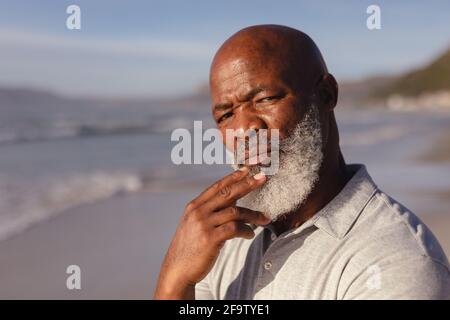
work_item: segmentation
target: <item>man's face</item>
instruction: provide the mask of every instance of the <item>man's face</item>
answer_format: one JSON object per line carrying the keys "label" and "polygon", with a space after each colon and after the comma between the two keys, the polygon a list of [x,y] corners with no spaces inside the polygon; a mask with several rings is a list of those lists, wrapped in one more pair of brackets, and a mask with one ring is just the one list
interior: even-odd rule
{"label": "man's face", "polygon": [[[273,220],[297,209],[307,198],[312,191],[319,178],[319,171],[323,160],[322,143],[322,133],[318,106],[305,99],[306,94],[301,93],[298,86],[293,85],[295,78],[287,68],[251,63],[245,60],[236,59],[219,65],[213,68],[211,76],[211,90],[213,106],[213,115],[229,150],[234,150],[238,136],[230,142],[227,138],[226,130],[268,129],[268,135],[270,139],[270,129],[278,129],[280,138],[279,153],[279,168],[276,174],[268,178],[266,183],[260,188],[255,190],[239,200],[239,205],[244,207],[263,212]],[[258,165],[254,169],[259,170]]]}
{"label": "man's face", "polygon": [[292,82],[292,76],[286,71],[270,62],[264,65],[260,62],[249,61],[249,59],[238,58],[218,64],[213,68],[211,76],[211,94],[213,110],[213,116],[221,133],[227,148],[232,152],[235,147],[235,141],[225,141],[227,129],[240,130],[257,129],[268,129],[268,135],[270,139],[270,129],[279,129],[280,139],[284,139],[300,120],[304,113],[305,95],[298,92]]}

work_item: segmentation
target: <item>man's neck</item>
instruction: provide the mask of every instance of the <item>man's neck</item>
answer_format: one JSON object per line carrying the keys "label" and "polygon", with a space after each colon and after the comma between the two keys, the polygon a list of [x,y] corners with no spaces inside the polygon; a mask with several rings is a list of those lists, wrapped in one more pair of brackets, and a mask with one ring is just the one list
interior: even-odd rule
{"label": "man's neck", "polygon": [[341,153],[339,151],[339,159],[334,163],[329,163],[325,160],[321,168],[319,175],[319,181],[305,202],[296,210],[281,217],[272,224],[275,230],[278,235],[289,230],[299,227],[313,216],[329,203],[334,198],[335,198],[351,178],[352,173],[347,171],[346,165]]}

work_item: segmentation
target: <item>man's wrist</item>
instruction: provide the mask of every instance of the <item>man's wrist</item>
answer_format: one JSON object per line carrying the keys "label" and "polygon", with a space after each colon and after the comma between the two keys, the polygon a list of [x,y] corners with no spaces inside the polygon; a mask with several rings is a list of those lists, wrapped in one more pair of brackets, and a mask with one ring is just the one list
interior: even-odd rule
{"label": "man's wrist", "polygon": [[159,284],[155,292],[154,299],[159,300],[195,300],[195,284],[184,284],[180,283],[174,286],[170,286],[163,284]]}
{"label": "man's wrist", "polygon": [[174,300],[195,300],[195,283],[191,283],[181,278],[176,275],[169,275],[164,272],[160,276],[155,293],[154,297],[155,299]]}

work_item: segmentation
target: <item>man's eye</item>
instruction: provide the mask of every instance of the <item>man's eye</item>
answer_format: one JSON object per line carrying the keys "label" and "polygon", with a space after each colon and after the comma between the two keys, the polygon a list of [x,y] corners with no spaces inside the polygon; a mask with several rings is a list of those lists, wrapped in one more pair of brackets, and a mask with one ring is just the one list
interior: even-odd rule
{"label": "man's eye", "polygon": [[258,100],[257,99],[257,103],[260,103],[269,102],[276,99],[278,97],[276,96],[268,96],[270,97],[265,97]]}
{"label": "man's eye", "polygon": [[233,115],[232,114],[231,112],[227,112],[218,119],[218,123],[222,122],[223,121]]}

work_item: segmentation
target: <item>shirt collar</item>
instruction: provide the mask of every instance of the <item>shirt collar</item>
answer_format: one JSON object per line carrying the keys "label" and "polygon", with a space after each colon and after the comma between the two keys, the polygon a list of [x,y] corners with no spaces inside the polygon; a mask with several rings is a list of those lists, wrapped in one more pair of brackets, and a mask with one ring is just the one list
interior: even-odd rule
{"label": "shirt collar", "polygon": [[349,231],[364,208],[376,191],[377,187],[368,173],[365,166],[360,164],[347,165],[348,170],[356,172],[336,197],[317,213],[312,219],[313,224],[318,228],[341,240]]}

